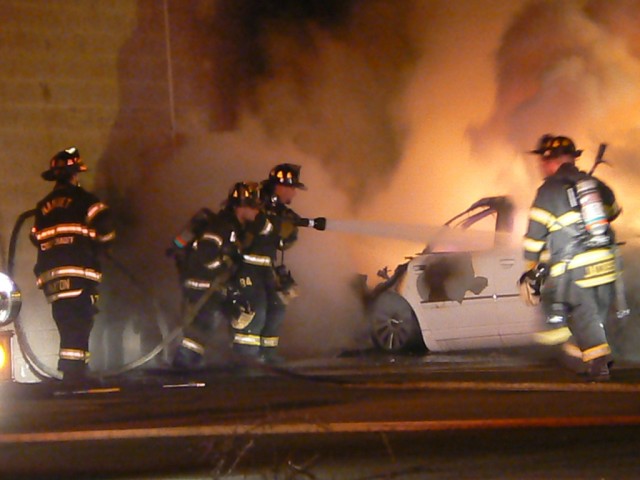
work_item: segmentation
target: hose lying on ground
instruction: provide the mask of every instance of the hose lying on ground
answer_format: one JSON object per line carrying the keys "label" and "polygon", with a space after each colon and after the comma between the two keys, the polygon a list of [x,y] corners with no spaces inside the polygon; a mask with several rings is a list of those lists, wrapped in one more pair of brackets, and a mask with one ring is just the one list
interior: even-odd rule
{"label": "hose lying on ground", "polygon": [[[172,343],[182,332],[185,327],[192,323],[198,313],[204,306],[213,294],[223,286],[215,282],[200,298],[196,303],[186,310],[179,325],[170,332],[166,337],[147,353],[138,358],[115,369],[91,372],[91,377],[102,378],[119,375],[135,369],[149,362]],[[62,374],[41,362],[29,343],[20,315],[14,322],[16,336],[19,347],[26,361],[36,377],[40,380],[53,379],[62,379]],[[328,383],[343,384],[350,382],[322,376],[301,374],[283,367],[265,364],[256,359],[235,354],[236,363],[268,372],[291,377]],[[18,237],[24,222],[35,214],[36,210],[32,209],[24,212],[18,216],[11,234],[8,259],[8,275],[13,278]],[[140,282],[119,262],[111,256],[107,255],[108,259],[120,270],[125,274],[136,287],[142,289]],[[146,297],[153,298],[153,294],[144,291]],[[154,300],[154,306],[158,307]]]}
{"label": "hose lying on ground", "polygon": [[[214,292],[221,287],[217,284],[213,284],[192,307],[186,311],[179,326],[175,328],[157,345],[151,351],[135,360],[113,370],[109,370],[92,372],[92,376],[99,378],[118,375],[139,367],[150,361],[164,349],[168,347],[180,334],[183,328],[191,323],[199,311],[209,299]],[[40,380],[52,379],[62,379],[62,374],[43,363],[34,352],[28,340],[20,314],[14,323],[17,342],[26,361],[36,377]],[[37,210],[33,209],[24,212],[18,216],[11,234],[7,266],[9,276],[13,278],[18,237],[24,222],[35,214]],[[126,268],[111,256],[107,255],[114,265],[129,277],[133,284],[142,289],[139,283]]]}

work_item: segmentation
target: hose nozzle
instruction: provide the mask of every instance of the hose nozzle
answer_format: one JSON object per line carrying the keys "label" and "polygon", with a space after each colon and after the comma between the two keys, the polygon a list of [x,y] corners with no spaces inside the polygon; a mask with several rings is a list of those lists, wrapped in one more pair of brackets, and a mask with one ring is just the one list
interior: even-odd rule
{"label": "hose nozzle", "polygon": [[303,227],[310,227],[321,231],[326,229],[326,217],[318,217],[314,219],[305,218],[301,218],[296,221],[296,226]]}

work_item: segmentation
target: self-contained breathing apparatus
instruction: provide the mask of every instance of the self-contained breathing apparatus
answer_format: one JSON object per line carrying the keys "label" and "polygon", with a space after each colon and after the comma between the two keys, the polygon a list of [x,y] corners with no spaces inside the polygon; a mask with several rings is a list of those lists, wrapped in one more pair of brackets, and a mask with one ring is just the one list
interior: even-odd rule
{"label": "self-contained breathing apparatus", "polygon": [[184,267],[184,263],[187,255],[192,247],[194,242],[204,231],[206,227],[213,218],[215,214],[210,209],[203,207],[193,215],[189,221],[172,240],[172,245],[165,251],[166,255],[175,259],[178,270],[181,271]]}
{"label": "self-contained breathing apparatus", "polygon": [[[594,163],[588,174],[585,173],[571,185],[567,187],[567,198],[572,209],[580,214],[580,218],[574,225],[560,227],[572,230],[572,241],[565,247],[563,263],[568,264],[573,256],[584,251],[604,247],[610,247],[615,255],[615,267],[617,272],[622,272],[622,263],[602,198],[598,189],[598,182],[592,175],[599,164],[606,163],[603,157],[607,144],[600,144]],[[527,305],[539,305],[541,289],[550,272],[546,264],[540,263],[535,268],[524,273],[519,280],[520,293],[523,300]],[[566,305],[563,301],[568,286],[569,276],[563,273],[559,278],[555,286],[554,300],[547,316],[547,324],[561,325],[565,323],[569,312]],[[617,310],[617,317],[622,318],[630,314],[626,301],[622,276],[618,273],[615,283]],[[540,153],[537,149],[534,153]]]}
{"label": "self-contained breathing apparatus", "polygon": [[[223,313],[234,322],[250,322],[255,314],[249,302],[244,299],[240,293],[240,289],[231,281],[234,265],[234,259],[238,253],[235,245],[239,240],[240,233],[234,229],[231,233],[230,237],[220,241],[222,260],[214,263],[227,264],[226,274],[214,281],[206,283],[217,284],[216,288],[225,298],[221,306]],[[201,208],[180,231],[173,239],[171,247],[167,249],[167,254],[175,258],[178,271],[181,278],[186,274],[189,267],[189,256],[196,247],[198,240],[202,238],[208,228],[224,216],[224,212],[217,214],[206,208]],[[226,201],[226,207],[233,209],[242,207],[258,210],[261,204],[259,184],[252,182],[238,182],[231,188]],[[212,268],[223,268],[221,265]]]}
{"label": "self-contained breathing apparatus", "polygon": [[[576,231],[576,239],[568,247],[567,255],[572,256],[580,250],[608,247],[613,251],[615,258],[615,269],[618,273],[614,285],[616,297],[616,317],[621,319],[629,315],[630,311],[626,301],[622,276],[622,261],[606,210],[598,188],[598,182],[592,175],[599,164],[607,162],[603,158],[607,145],[603,143],[599,147],[594,163],[590,171],[575,182],[567,191],[568,199],[571,207],[579,211],[581,220],[575,224]],[[552,305],[552,314],[549,318],[550,323],[566,321],[567,312],[564,304],[557,302]],[[564,278],[558,285],[556,299],[562,299],[566,290],[568,279]]]}
{"label": "self-contained breathing apparatus", "polygon": [[582,245],[587,249],[607,246],[613,243],[609,222],[600,193],[597,188],[597,181],[590,176],[586,176],[579,180],[571,187],[567,189],[567,194],[570,205],[574,209],[578,209],[581,217],[581,221],[577,223],[577,226]]}
{"label": "self-contained breathing apparatus", "polygon": [[[204,207],[195,213],[172,240],[171,245],[165,252],[167,256],[174,258],[180,279],[185,275],[188,263],[188,258],[192,251],[197,241],[204,233],[207,227],[215,220],[216,214],[208,208]],[[223,312],[231,319],[239,318],[247,314],[253,316],[250,305],[241,298],[237,289],[219,283],[218,290],[225,293],[226,299],[223,305]]]}

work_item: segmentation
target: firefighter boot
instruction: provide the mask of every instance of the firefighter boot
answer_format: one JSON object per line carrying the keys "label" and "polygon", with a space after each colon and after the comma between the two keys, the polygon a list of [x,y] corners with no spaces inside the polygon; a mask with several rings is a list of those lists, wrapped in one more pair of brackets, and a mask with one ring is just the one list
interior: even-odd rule
{"label": "firefighter boot", "polygon": [[271,365],[281,365],[286,362],[285,358],[278,354],[276,348],[270,347],[261,347],[259,361],[266,364]]}
{"label": "firefighter boot", "polygon": [[83,360],[60,359],[58,362],[58,368],[63,374],[63,381],[66,383],[80,383],[88,378],[88,364]]}
{"label": "firefighter boot", "polygon": [[182,370],[187,370],[196,368],[202,365],[203,361],[203,356],[199,353],[185,347],[181,345],[178,348],[173,359],[172,366],[174,368]]}
{"label": "firefighter boot", "polygon": [[588,381],[606,381],[610,379],[609,363],[610,359],[606,356],[602,356],[592,360],[588,362],[587,377]]}
{"label": "firefighter boot", "polygon": [[256,345],[245,345],[234,343],[232,348],[233,352],[239,356],[239,358],[247,358],[255,360],[258,360],[260,353],[260,347]]}
{"label": "firefighter boot", "polygon": [[233,371],[238,375],[250,377],[262,376],[265,372],[261,366],[260,357],[260,350],[259,346],[249,345],[233,344],[232,350],[234,355],[233,364]]}
{"label": "firefighter boot", "polygon": [[91,377],[88,365],[84,362],[77,361],[72,363],[70,362],[66,363],[60,362],[59,370],[63,373],[62,382],[62,390],[71,390],[93,388],[101,386],[101,382],[99,379]]}

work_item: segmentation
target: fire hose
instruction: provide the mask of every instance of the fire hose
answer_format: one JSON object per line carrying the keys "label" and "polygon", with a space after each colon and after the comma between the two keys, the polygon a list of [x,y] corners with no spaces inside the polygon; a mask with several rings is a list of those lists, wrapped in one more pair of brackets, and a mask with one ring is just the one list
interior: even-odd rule
{"label": "fire hose", "polygon": [[[17,342],[24,357],[36,377],[41,380],[48,378],[54,378],[61,379],[61,374],[57,371],[50,368],[39,360],[33,351],[29,343],[21,321],[21,317],[19,314],[14,322]],[[35,214],[36,210],[32,209],[24,212],[18,216],[11,234],[7,266],[9,276],[13,278],[15,259],[15,253],[17,245],[18,234],[24,222],[29,218]]]}
{"label": "fire hose", "polygon": [[[213,282],[213,283],[198,300],[198,301],[187,309],[179,326],[170,332],[165,339],[159,343],[147,354],[117,369],[96,374],[97,377],[112,376],[117,375],[132,370],[141,366],[151,360],[179,336],[185,327],[192,323],[199,312],[215,292],[224,287],[220,282]],[[297,226],[310,227],[321,231],[326,229],[326,220],[323,216],[313,219],[301,218],[296,221]],[[109,257],[116,266],[122,271],[129,275],[134,284],[139,284],[126,268],[114,259]],[[269,366],[265,366],[257,361],[253,362],[249,361],[247,363],[259,365],[262,368],[269,369]],[[272,371],[280,371],[284,369],[273,368]]]}
{"label": "fire hose", "polygon": [[[92,372],[92,376],[99,378],[118,375],[139,367],[150,361],[173,342],[181,333],[184,327],[191,323],[199,311],[206,303],[214,292],[220,289],[221,285],[214,283],[191,308],[187,309],[178,327],[174,328],[165,338],[146,354],[118,368],[104,371]],[[33,350],[28,340],[20,315],[14,321],[17,342],[25,359],[36,377],[41,380],[49,378],[62,379],[61,373],[42,363]],[[18,236],[25,221],[37,212],[33,209],[24,212],[18,216],[11,234],[7,266],[9,276],[13,277]],[[136,287],[141,288],[140,284],[126,268],[110,255],[106,255],[112,264],[126,275]]]}
{"label": "fire hose", "polygon": [[[186,326],[192,322],[197,314],[210,298],[213,293],[220,289],[222,285],[213,284],[191,308],[187,309],[179,326],[175,328],[160,342],[146,354],[116,369],[92,372],[91,377],[100,378],[118,375],[137,368],[148,362],[174,341]],[[362,382],[356,382],[348,378],[340,379],[327,375],[309,374],[299,373],[289,368],[261,363],[258,359],[236,356],[245,365],[259,369],[269,373],[310,381],[353,388],[382,388],[403,389],[407,388],[397,384],[385,384]],[[41,380],[54,379],[61,379],[61,373],[42,363],[32,349],[19,314],[14,322],[18,344],[26,361],[37,378]],[[16,221],[11,236],[8,259],[8,273],[11,278],[14,272],[16,247],[19,233],[25,221],[35,214],[35,210],[29,210],[21,214]],[[138,288],[142,288],[137,280],[125,267],[112,257],[108,256],[111,262],[120,270],[127,275]],[[322,219],[298,226],[307,226],[320,230],[324,230],[326,220]]]}
{"label": "fire hose", "polygon": [[[149,362],[172,343],[182,332],[185,327],[192,323],[199,312],[215,292],[220,290],[223,286],[219,283],[214,282],[212,286],[203,293],[196,303],[186,309],[180,322],[165,338],[146,354],[115,369],[92,372],[91,376],[101,378],[118,375],[135,369]],[[61,373],[45,365],[34,352],[30,344],[19,314],[14,322],[17,341],[25,359],[36,377],[41,380],[49,378],[62,379]],[[36,209],[31,209],[19,215],[14,225],[11,235],[7,266],[9,276],[13,278],[18,237],[24,223],[27,219],[35,215]],[[326,227],[326,218],[320,217],[316,219],[298,219],[298,226],[309,227],[323,231]],[[142,288],[140,283],[127,268],[108,253],[106,256],[116,268],[126,275],[137,288]],[[251,361],[251,359],[243,359],[244,363],[277,373],[299,376],[287,369],[265,365],[257,361]],[[148,298],[154,298],[153,294],[145,293]]]}

